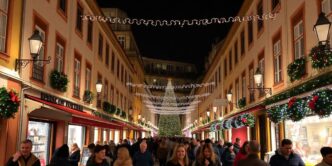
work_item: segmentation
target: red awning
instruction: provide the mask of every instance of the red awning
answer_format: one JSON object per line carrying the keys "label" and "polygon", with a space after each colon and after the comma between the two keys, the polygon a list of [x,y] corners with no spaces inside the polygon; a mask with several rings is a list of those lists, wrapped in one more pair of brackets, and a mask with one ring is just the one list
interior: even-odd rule
{"label": "red awning", "polygon": [[122,125],[110,122],[103,119],[99,117],[83,112],[79,111],[53,103],[40,99],[40,98],[29,95],[26,94],[25,97],[32,100],[42,103],[55,108],[71,114],[72,114],[72,123],[87,125],[100,127],[107,128],[114,128],[119,129],[123,127]]}

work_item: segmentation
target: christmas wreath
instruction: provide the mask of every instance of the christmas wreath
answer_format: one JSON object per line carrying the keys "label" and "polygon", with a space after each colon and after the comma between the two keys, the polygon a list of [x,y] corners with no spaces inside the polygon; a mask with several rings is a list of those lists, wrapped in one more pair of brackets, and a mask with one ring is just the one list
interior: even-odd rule
{"label": "christmas wreath", "polygon": [[215,124],[211,124],[210,128],[210,132],[215,132],[216,130],[215,126],[217,125]]}
{"label": "christmas wreath", "polygon": [[287,114],[290,119],[295,122],[298,121],[302,120],[306,115],[307,111],[308,113],[308,108],[306,107],[306,103],[303,99],[299,99],[299,98],[294,97],[290,99],[288,103]]}
{"label": "christmas wreath", "polygon": [[223,130],[224,129],[230,129],[231,127],[231,120],[224,120],[222,123]]}
{"label": "christmas wreath", "polygon": [[7,89],[3,87],[1,88],[0,89],[0,118],[6,119],[10,118],[14,118],[15,114],[18,110],[18,109],[20,102],[17,93],[12,90],[8,91],[7,90]]}
{"label": "christmas wreath", "polygon": [[231,124],[232,128],[239,128],[243,126],[245,124],[242,123],[241,118],[242,117],[238,116],[231,119]]}
{"label": "christmas wreath", "polygon": [[312,68],[317,69],[319,69],[327,67],[331,65],[332,63],[332,52],[323,45],[319,45],[312,48],[309,54],[309,56],[311,60],[312,64]]}
{"label": "christmas wreath", "polygon": [[287,116],[287,105],[278,105],[280,106],[273,107],[267,110],[267,115],[271,122],[272,121],[274,123],[278,123],[284,120]]}
{"label": "christmas wreath", "polygon": [[332,90],[328,89],[324,89],[317,91],[312,94],[311,99],[308,104],[308,107],[316,114],[321,118],[330,116],[332,111]]}
{"label": "christmas wreath", "polygon": [[289,64],[287,68],[287,72],[289,77],[290,77],[290,81],[292,82],[296,80],[301,79],[304,74],[305,76],[305,65],[306,61],[304,57],[297,59],[292,63]]}
{"label": "christmas wreath", "polygon": [[238,105],[240,109],[246,106],[246,98],[244,97],[238,100]]}
{"label": "christmas wreath", "polygon": [[253,127],[255,124],[255,118],[252,114],[246,113],[240,116],[239,117],[243,125],[250,127]]}
{"label": "christmas wreath", "polygon": [[94,94],[89,90],[85,90],[84,93],[83,97],[83,101],[87,103],[91,103],[92,102],[94,98]]}
{"label": "christmas wreath", "polygon": [[215,124],[215,130],[218,131],[222,129],[222,124],[219,122]]}
{"label": "christmas wreath", "polygon": [[50,83],[51,87],[58,90],[62,92],[65,92],[67,89],[67,85],[69,81],[68,80],[67,75],[66,75],[63,73],[58,72],[57,70],[53,70],[50,75]]}

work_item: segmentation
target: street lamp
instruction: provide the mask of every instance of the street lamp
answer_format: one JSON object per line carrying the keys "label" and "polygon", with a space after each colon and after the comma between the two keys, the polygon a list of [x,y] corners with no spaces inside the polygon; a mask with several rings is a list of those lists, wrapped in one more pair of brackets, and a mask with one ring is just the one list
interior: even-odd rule
{"label": "street lamp", "polygon": [[314,26],[314,30],[316,34],[320,45],[328,45],[329,41],[328,39],[329,35],[329,30],[331,26],[331,22],[326,18],[325,13],[322,12],[320,13],[315,25]]}
{"label": "street lamp", "polygon": [[23,68],[27,66],[30,62],[36,63],[37,62],[43,62],[43,66],[45,64],[49,64],[51,59],[51,58],[49,55],[47,59],[38,59],[39,54],[42,46],[43,44],[43,40],[41,36],[40,35],[38,30],[35,30],[31,37],[27,40],[29,40],[30,56],[31,54],[32,59],[16,59],[15,64],[15,71],[17,71],[21,65],[22,69]]}
{"label": "street lamp", "polygon": [[138,119],[141,119],[141,114],[138,114]]}
{"label": "street lamp", "polygon": [[254,87],[249,87],[248,89],[251,91],[257,90],[264,91],[266,95],[268,95],[266,94],[272,95],[272,89],[270,88],[264,88],[264,86],[262,86],[263,76],[261,71],[259,67],[256,70],[255,74],[254,75],[254,80],[257,86],[256,88]]}
{"label": "street lamp", "polygon": [[96,88],[97,94],[100,94],[102,90],[102,87],[103,85],[101,80],[98,80],[96,84]]}
{"label": "street lamp", "polygon": [[210,111],[207,111],[207,115],[209,118],[210,114]]}
{"label": "street lamp", "polygon": [[217,106],[216,108],[215,106],[213,107],[214,119],[216,119]]}

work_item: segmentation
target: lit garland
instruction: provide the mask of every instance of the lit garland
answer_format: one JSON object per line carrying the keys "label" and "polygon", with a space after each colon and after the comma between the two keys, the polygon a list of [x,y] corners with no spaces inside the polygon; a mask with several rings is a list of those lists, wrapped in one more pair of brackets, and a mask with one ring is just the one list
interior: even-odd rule
{"label": "lit garland", "polygon": [[308,107],[314,112],[321,118],[330,116],[332,111],[332,90],[328,89],[323,89],[315,92],[311,95],[311,99],[308,104]]}
{"label": "lit garland", "polygon": [[14,118],[15,114],[18,110],[18,109],[20,102],[17,93],[12,90],[8,91],[7,90],[7,89],[3,87],[1,88],[0,89],[0,118],[6,119],[10,118]]}
{"label": "lit garland", "polygon": [[267,115],[271,122],[272,121],[274,123],[278,123],[284,120],[287,116],[287,105],[285,104],[277,106],[271,108],[267,110]]}
{"label": "lit garland", "polygon": [[243,126],[243,124],[241,120],[241,117],[239,116],[235,117],[234,116],[231,120],[230,118],[231,123],[231,127],[234,128],[239,128]]}
{"label": "lit garland", "polygon": [[238,100],[238,106],[240,109],[246,106],[246,97],[244,97]]}
{"label": "lit garland", "polygon": [[309,56],[311,60],[312,64],[312,68],[317,69],[319,69],[327,67],[331,65],[332,65],[332,53],[327,47],[323,45],[319,45],[312,48],[309,54]]}
{"label": "lit garland", "polygon": [[81,15],[82,20],[85,21],[91,20],[90,21],[108,22],[112,24],[123,24],[136,25],[140,26],[140,25],[157,27],[158,26],[162,27],[165,26],[176,26],[180,27],[189,26],[205,26],[213,24],[223,24],[225,23],[244,22],[262,20],[275,20],[277,16],[277,13],[276,13],[268,12],[270,13],[265,13],[261,15],[243,16],[228,17],[226,18],[224,17],[204,19],[195,19],[189,20],[185,19],[181,20],[177,19],[166,20],[164,19],[162,20],[158,19],[156,20],[146,19],[128,18],[110,17],[91,15]]}
{"label": "lit garland", "polygon": [[302,58],[297,59],[293,62],[288,65],[287,69],[287,73],[290,78],[291,83],[292,82],[296,80],[298,80],[302,78],[302,76],[304,76],[306,71],[305,69],[305,65],[306,61],[304,57],[300,57]]}
{"label": "lit garland", "polygon": [[298,121],[302,120],[306,115],[309,109],[306,107],[306,103],[304,99],[301,99],[294,97],[290,99],[287,106],[287,114],[290,119],[295,122]]}
{"label": "lit garland", "polygon": [[223,120],[222,123],[222,128],[225,129],[230,129],[231,127],[231,120],[227,119],[225,120]]}
{"label": "lit garland", "polygon": [[251,114],[247,113],[240,115],[239,118],[243,125],[250,127],[254,127],[255,123],[255,116]]}
{"label": "lit garland", "polygon": [[[196,88],[209,86],[213,86],[216,84],[213,82],[209,82],[211,83],[194,84],[177,85],[174,85],[173,87],[169,87],[167,88],[180,89],[185,89]],[[150,89],[166,89],[167,87],[168,86],[153,85],[139,84],[135,84],[128,82],[125,84],[128,86],[141,88]]]}
{"label": "lit garland", "polygon": [[179,97],[165,96],[157,96],[151,95],[140,93],[135,93],[136,96],[139,96],[147,98],[158,99],[164,100],[165,99],[174,100],[178,99],[180,100],[189,99],[193,99],[197,98],[206,97],[210,95],[210,93],[204,93],[199,95],[195,95],[183,96]]}
{"label": "lit garland", "polygon": [[[173,104],[179,106],[183,106],[196,105],[202,101],[198,100],[195,100],[197,101],[189,102],[181,102],[171,103],[169,104]],[[156,102],[145,100],[143,102],[148,105],[162,105],[162,102]]]}

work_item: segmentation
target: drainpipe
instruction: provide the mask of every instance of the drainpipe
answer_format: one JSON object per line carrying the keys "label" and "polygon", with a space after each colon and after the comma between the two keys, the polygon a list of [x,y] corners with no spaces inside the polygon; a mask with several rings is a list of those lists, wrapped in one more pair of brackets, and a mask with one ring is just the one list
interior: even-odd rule
{"label": "drainpipe", "polygon": [[31,88],[32,87],[27,86],[27,87],[22,88],[20,94],[20,110],[19,123],[19,127],[18,131],[19,131],[18,135],[17,148],[21,147],[20,146],[20,144],[24,139],[22,137],[23,133],[22,135],[23,129],[23,125],[25,121],[25,117],[24,115],[26,110],[25,109],[25,99],[24,95],[25,91]]}

